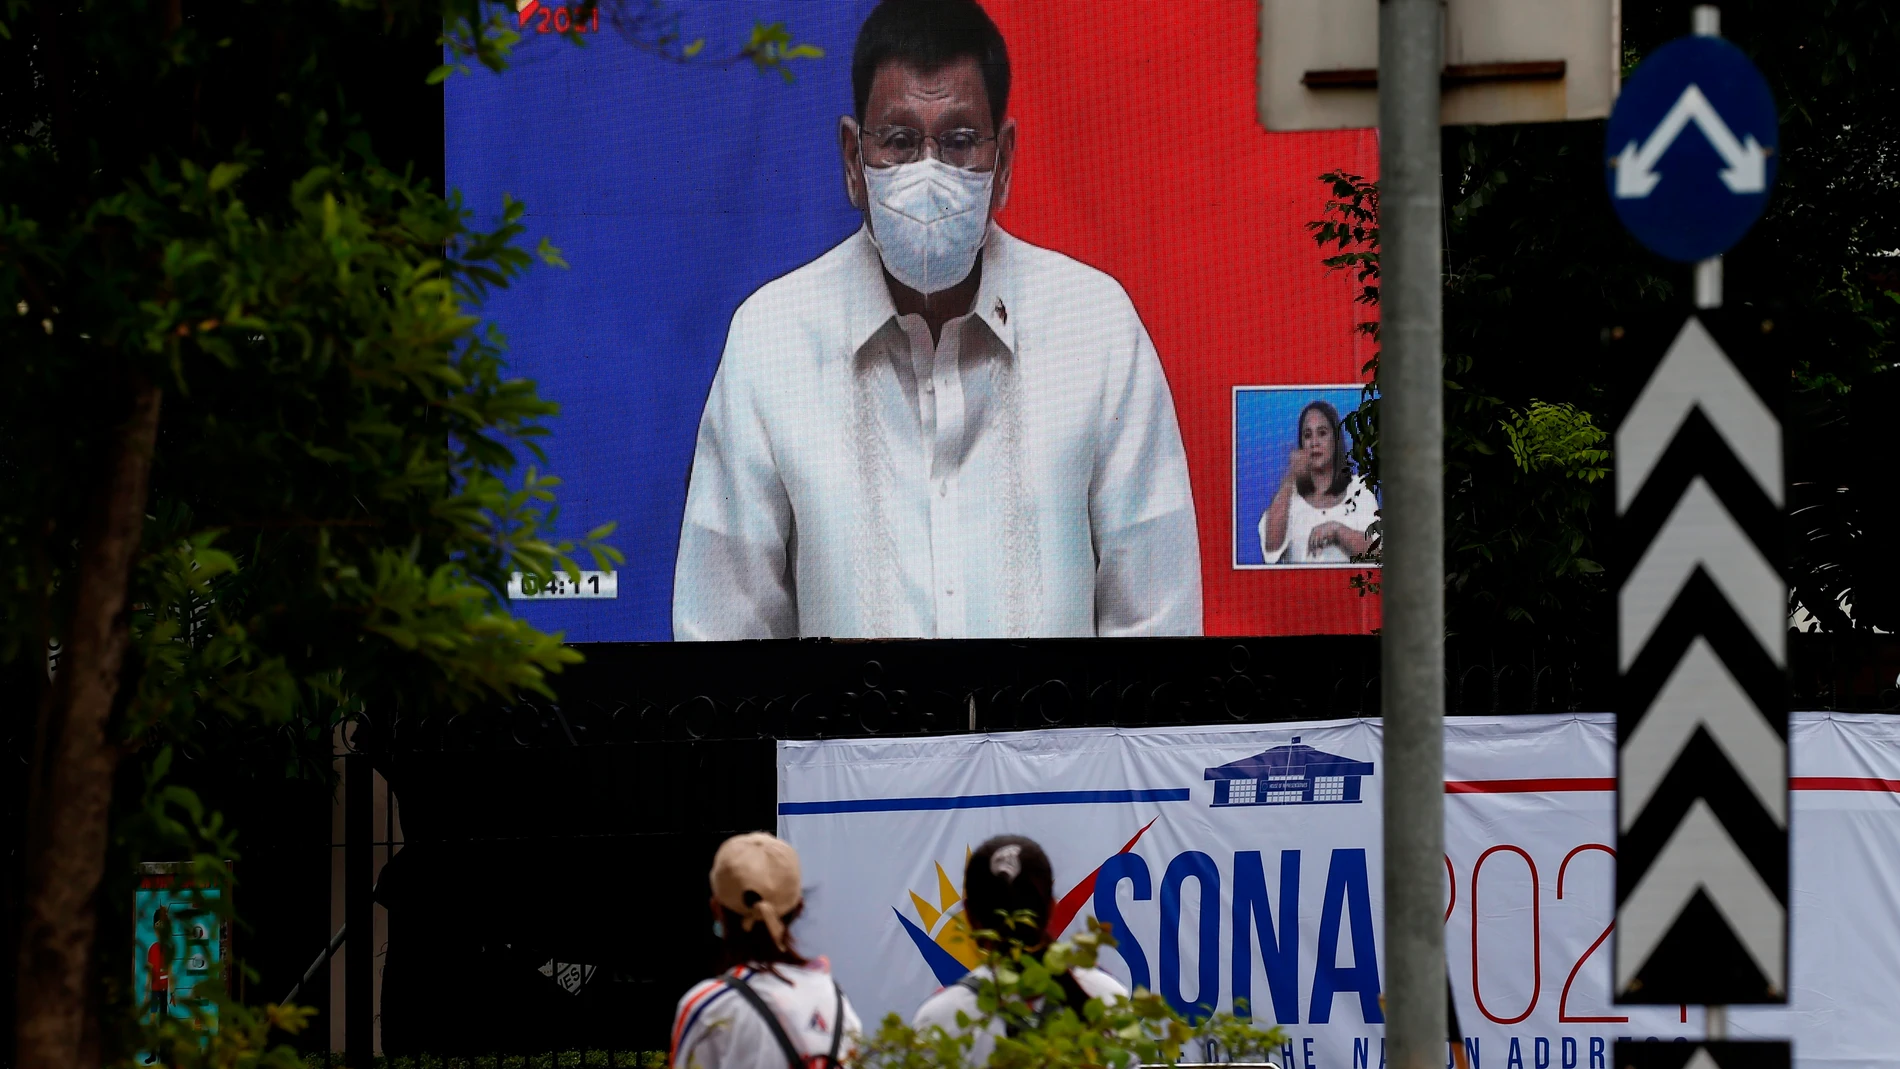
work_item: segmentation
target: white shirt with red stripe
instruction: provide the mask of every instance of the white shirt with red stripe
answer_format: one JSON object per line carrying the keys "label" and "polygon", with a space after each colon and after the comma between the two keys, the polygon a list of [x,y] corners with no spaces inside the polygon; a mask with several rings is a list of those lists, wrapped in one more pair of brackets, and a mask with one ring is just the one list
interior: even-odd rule
{"label": "white shirt with red stripe", "polygon": [[[803,967],[775,964],[765,967],[737,967],[719,977],[696,984],[681,998],[673,1026],[669,1065],[677,1069],[788,1069],[787,1055],[756,1008],[723,981],[726,976],[745,979],[771,1009],[807,1066],[826,1069],[825,1058],[832,1050],[840,994],[822,957]],[[838,1047],[841,1062],[854,1050],[853,1038],[862,1027],[847,998],[843,1004],[844,1036]]]}

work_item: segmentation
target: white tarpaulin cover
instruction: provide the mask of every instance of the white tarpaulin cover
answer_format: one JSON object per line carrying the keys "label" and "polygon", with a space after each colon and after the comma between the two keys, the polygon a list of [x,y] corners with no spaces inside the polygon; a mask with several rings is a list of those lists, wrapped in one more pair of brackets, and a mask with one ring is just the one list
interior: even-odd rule
{"label": "white tarpaulin cover", "polygon": [[[1381,726],[1376,720],[1158,729],[1084,729],[951,737],[779,743],[779,830],[803,855],[808,906],[796,933],[806,953],[827,955],[867,1024],[892,1011],[905,1015],[973,960],[959,908],[965,852],[995,833],[1027,834],[1047,848],[1072,929],[1088,914],[1114,924],[1121,946],[1105,955],[1106,969],[1188,1008],[1243,999],[1256,1017],[1280,1021],[1291,1040],[1275,1059],[1291,1069],[1372,1069],[1382,1064],[1378,977],[1381,958]],[[1446,943],[1456,1005],[1475,1069],[1606,1069],[1614,1038],[1701,1036],[1701,1007],[1613,1007],[1609,1000],[1615,730],[1609,714],[1452,718],[1446,730]],[[1792,1006],[1731,1011],[1731,1037],[1793,1037],[1797,1066],[1837,1068],[1900,1066],[1900,717],[1796,713],[1793,719]]]}

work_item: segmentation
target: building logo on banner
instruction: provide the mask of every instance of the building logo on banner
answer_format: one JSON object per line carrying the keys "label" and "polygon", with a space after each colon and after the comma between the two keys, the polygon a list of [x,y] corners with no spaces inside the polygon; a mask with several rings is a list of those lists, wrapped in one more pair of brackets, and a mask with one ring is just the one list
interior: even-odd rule
{"label": "building logo on banner", "polygon": [[1788,807],[1786,698],[1787,588],[1777,560],[1784,499],[1781,429],[1777,418],[1697,316],[1683,324],[1616,433],[1616,492],[1623,566],[1618,598],[1618,654],[1623,696],[1618,722],[1618,875],[1614,986],[1620,1003],[1783,1003],[1787,992]]}
{"label": "building logo on banner", "polygon": [[1205,769],[1204,778],[1215,782],[1212,807],[1240,806],[1360,803],[1360,779],[1373,773],[1374,764],[1326,753],[1303,744],[1297,735],[1289,743],[1243,759]]}

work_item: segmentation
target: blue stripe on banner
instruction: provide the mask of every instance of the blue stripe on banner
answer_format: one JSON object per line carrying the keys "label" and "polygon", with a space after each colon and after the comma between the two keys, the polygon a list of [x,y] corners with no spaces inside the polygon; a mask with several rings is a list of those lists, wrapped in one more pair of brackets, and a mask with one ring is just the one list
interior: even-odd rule
{"label": "blue stripe on banner", "polygon": [[795,802],[780,802],[778,810],[779,815],[805,815],[994,808],[1021,806],[1187,801],[1191,797],[1189,788],[1125,790],[1048,791],[982,795]]}

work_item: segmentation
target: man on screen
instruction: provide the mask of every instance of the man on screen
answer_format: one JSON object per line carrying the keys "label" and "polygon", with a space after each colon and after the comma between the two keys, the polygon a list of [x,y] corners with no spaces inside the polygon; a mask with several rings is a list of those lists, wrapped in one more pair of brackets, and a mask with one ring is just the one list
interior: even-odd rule
{"label": "man on screen", "polygon": [[[839,122],[846,191],[866,225],[821,258],[762,287],[737,310],[700,426],[676,568],[674,620],[676,638],[1199,635],[1202,625],[1199,550],[1186,464],[1170,392],[1151,340],[1124,290],[1108,275],[1010,236],[992,221],[1007,201],[1017,129],[1006,113],[1011,68],[1000,32],[974,0],[884,0],[862,26],[852,61],[855,113]],[[1061,130],[1050,130],[1046,152],[1062,152]]]}

